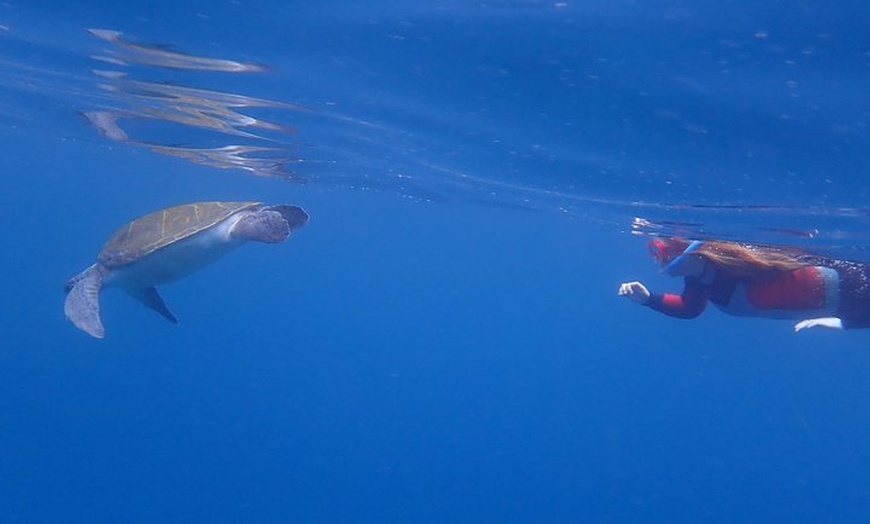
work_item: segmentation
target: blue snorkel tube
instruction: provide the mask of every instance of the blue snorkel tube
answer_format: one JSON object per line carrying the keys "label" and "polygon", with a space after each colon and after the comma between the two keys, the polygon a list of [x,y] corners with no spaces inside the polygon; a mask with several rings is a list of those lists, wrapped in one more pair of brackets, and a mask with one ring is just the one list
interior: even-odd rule
{"label": "blue snorkel tube", "polygon": [[697,240],[691,242],[687,248],[679,255],[666,265],[662,270],[665,273],[672,275],[678,270],[680,265],[684,262],[688,256],[700,246],[702,242]]}

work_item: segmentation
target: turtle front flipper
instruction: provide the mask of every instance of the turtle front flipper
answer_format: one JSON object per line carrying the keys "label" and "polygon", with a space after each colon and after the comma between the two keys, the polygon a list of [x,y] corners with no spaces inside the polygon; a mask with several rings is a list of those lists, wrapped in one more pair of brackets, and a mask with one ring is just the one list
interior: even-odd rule
{"label": "turtle front flipper", "polygon": [[102,273],[98,266],[94,264],[71,280],[67,284],[68,293],[65,302],[64,311],[67,318],[79,329],[96,338],[104,338],[104,328],[101,321],[99,311],[99,295],[102,284]]}

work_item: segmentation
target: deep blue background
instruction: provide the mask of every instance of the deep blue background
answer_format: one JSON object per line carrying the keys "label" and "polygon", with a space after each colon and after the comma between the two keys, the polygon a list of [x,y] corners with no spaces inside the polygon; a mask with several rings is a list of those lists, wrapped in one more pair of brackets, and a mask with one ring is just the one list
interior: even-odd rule
{"label": "deep blue background", "polygon": [[[0,326],[0,522],[306,522],[865,522],[870,515],[868,333],[815,331],[794,335],[788,322],[731,318],[712,310],[691,323],[665,318],[616,297],[618,283],[639,278],[655,289],[677,289],[645,255],[644,239],[630,234],[633,217],[686,221],[708,233],[788,241],[763,230],[772,226],[818,231],[808,246],[829,249],[864,247],[868,141],[868,9],[864,3],[635,2],[455,2],[148,2],[108,10],[98,4],[40,2],[0,7],[2,38],[0,217],[5,225],[0,277],[6,299]],[[86,28],[119,29],[136,42],[167,43],[192,54],[267,64],[273,71],[256,76],[127,67],[137,77],[307,105],[308,111],[252,110],[255,114],[298,128],[292,139],[305,185],[203,166],[101,138],[78,113],[127,104],[99,92],[91,68],[106,68],[89,57],[106,49]],[[106,236],[134,216],[184,201],[247,198],[303,205],[312,216],[310,224],[281,246],[248,246],[189,279],[164,287],[163,294],[182,324],[174,327],[114,289],[103,293],[106,340],[92,340],[65,322],[61,284],[91,262]],[[219,145],[224,143],[201,130],[172,127],[172,143]],[[735,210],[673,209],[672,203],[739,206]],[[754,204],[793,206],[787,214],[744,207]]]}

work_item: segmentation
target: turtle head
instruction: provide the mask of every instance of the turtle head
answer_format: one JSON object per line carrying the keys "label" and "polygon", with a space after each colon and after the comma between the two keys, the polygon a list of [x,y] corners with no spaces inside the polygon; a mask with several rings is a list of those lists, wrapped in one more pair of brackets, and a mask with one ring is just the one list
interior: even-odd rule
{"label": "turtle head", "polygon": [[231,233],[232,237],[243,240],[270,243],[276,243],[284,241],[290,234],[294,230],[304,226],[308,219],[307,213],[299,207],[286,205],[263,207],[247,213],[238,220],[234,225]]}
{"label": "turtle head", "polygon": [[291,231],[298,229],[306,225],[309,219],[309,216],[305,210],[300,207],[291,205],[278,205],[266,207],[268,209],[280,213],[289,226]]}

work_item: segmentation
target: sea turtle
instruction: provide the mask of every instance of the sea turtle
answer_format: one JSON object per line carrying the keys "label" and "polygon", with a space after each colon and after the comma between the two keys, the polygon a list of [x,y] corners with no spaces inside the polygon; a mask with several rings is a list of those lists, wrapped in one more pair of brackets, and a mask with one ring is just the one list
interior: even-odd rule
{"label": "sea turtle", "polygon": [[198,202],[168,208],[137,218],[114,233],[102,248],[96,263],[68,281],[66,285],[67,295],[64,310],[67,317],[75,326],[96,338],[103,338],[104,331],[99,312],[99,293],[103,287],[112,286],[120,287],[173,323],[178,323],[154,287],[181,278],[203,267],[247,241],[274,243],[283,242],[292,230],[302,227],[308,220],[308,215],[302,208],[290,205],[268,206],[258,202]]}

